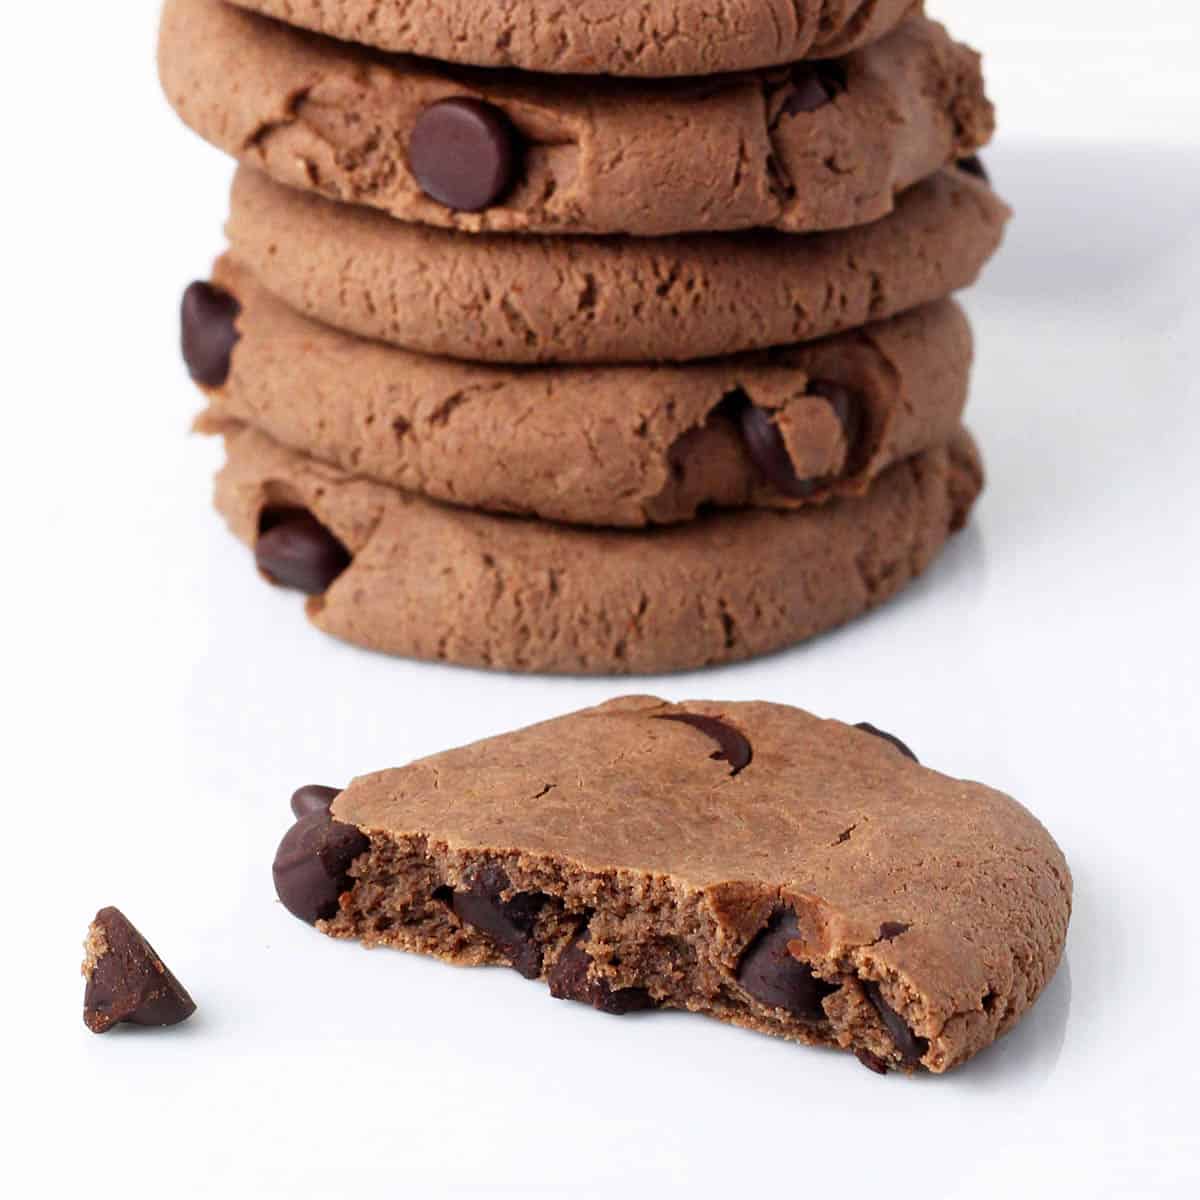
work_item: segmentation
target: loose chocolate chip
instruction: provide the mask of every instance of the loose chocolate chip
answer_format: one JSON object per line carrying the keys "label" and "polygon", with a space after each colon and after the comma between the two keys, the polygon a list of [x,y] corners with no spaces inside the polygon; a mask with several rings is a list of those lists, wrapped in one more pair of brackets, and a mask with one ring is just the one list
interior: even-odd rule
{"label": "loose chocolate chip", "polygon": [[308,511],[303,509],[277,509],[264,512],[256,548],[256,559],[259,569],[274,583],[312,595],[322,594],[350,564],[351,556],[342,543]]}
{"label": "loose chocolate chip", "polygon": [[537,917],[547,897],[539,893],[519,893],[507,900],[502,899],[502,893],[510,888],[510,883],[504,872],[496,866],[486,866],[474,874],[467,889],[455,891],[451,898],[451,908],[460,920],[472,926],[490,938],[518,972],[528,979],[536,979],[541,975],[542,951],[533,934]]}
{"label": "loose chocolate chip", "polygon": [[84,1022],[94,1033],[105,1033],[119,1022],[154,1027],[170,1026],[183,1022],[195,1012],[196,1004],[147,941],[118,909],[110,907],[100,910],[90,927],[85,947],[87,957],[82,968],[87,980],[84,1001]]}
{"label": "loose chocolate chip", "polygon": [[878,982],[863,979],[862,986],[866,995],[879,1014],[906,1065],[915,1066],[928,1051],[930,1045],[926,1039],[915,1035],[900,1015],[884,1000]]}
{"label": "loose chocolate chip", "polygon": [[788,86],[788,91],[781,110],[782,114],[792,116],[816,111],[832,102],[836,95],[845,88],[845,81],[835,64],[806,62],[797,64],[792,70]]}
{"label": "loose chocolate chip", "polygon": [[977,155],[972,155],[957,161],[958,169],[981,180],[986,183],[991,184],[990,176],[981,158]]}
{"label": "loose chocolate chip", "polygon": [[602,1012],[617,1015],[654,1008],[655,1004],[648,991],[638,987],[615,989],[604,979],[590,977],[591,958],[586,948],[588,934],[585,930],[574,939],[563,952],[548,975],[549,990],[555,998],[585,1003]]}
{"label": "loose chocolate chip", "polygon": [[822,1004],[823,999],[838,990],[836,986],[819,979],[809,966],[797,960],[788,950],[788,942],[800,937],[795,911],[784,909],[776,913],[743,954],[738,966],[737,979],[741,987],[757,1000],[770,1007],[781,1008],[803,1021],[818,1022],[827,1019]]}
{"label": "loose chocolate chip", "polygon": [[882,924],[879,931],[878,940],[883,941],[891,940],[908,931],[911,926],[906,923],[889,921]]}
{"label": "loose chocolate chip", "polygon": [[423,112],[414,126],[408,150],[410,168],[421,189],[435,201],[457,211],[479,211],[494,204],[509,190],[520,168],[521,150],[520,137],[505,114],[493,106],[471,98],[459,97],[438,101]]}
{"label": "loose chocolate chip", "polygon": [[889,1074],[887,1063],[877,1055],[864,1048],[860,1048],[855,1051],[855,1056],[864,1067],[879,1075],[885,1075]]}
{"label": "loose chocolate chip", "polygon": [[675,721],[692,726],[716,742],[720,749],[709,756],[714,760],[727,762],[731,768],[731,775],[738,775],[752,761],[752,749],[750,743],[739,731],[717,718],[696,714],[679,713],[665,714],[657,719]]}
{"label": "loose chocolate chip", "polygon": [[273,875],[277,895],[287,910],[298,918],[310,924],[333,917],[337,913],[339,897],[353,885],[348,872],[354,860],[369,848],[369,840],[356,827],[334,821],[325,810],[304,816],[290,829],[281,842],[274,860]]}
{"label": "loose chocolate chip", "polygon": [[919,762],[918,758],[907,745],[895,736],[880,729],[867,722],[860,722],[855,725],[856,728],[886,741],[892,745],[903,754],[914,762]]}
{"label": "loose chocolate chip", "polygon": [[295,816],[299,819],[315,814],[323,813],[328,814],[334,800],[340,793],[341,789],[317,785],[307,785],[298,789],[293,795],[291,801],[291,808]]}
{"label": "loose chocolate chip", "polygon": [[[831,481],[822,477],[803,479],[798,477],[781,433],[771,414],[747,401],[741,409],[740,416],[744,441],[753,462],[764,479],[782,493],[794,498],[805,499]],[[809,394],[818,395],[827,400],[842,426],[847,446],[846,462],[851,463],[861,433],[862,409],[854,393],[842,385],[829,381],[813,381],[808,388]]]}
{"label": "loose chocolate chip", "polygon": [[181,339],[183,356],[192,379],[202,386],[219,387],[225,383],[230,369],[233,349],[240,338],[235,322],[242,308],[236,298],[229,293],[205,282],[195,282],[186,289],[181,304]]}

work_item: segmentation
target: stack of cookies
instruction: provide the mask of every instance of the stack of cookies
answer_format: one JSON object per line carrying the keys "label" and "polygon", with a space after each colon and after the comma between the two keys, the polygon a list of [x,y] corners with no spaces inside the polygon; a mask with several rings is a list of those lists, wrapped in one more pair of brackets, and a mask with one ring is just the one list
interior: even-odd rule
{"label": "stack of cookies", "polygon": [[229,459],[217,482],[217,505],[269,580],[308,592],[308,616],[324,631],[388,653],[515,670],[608,673],[682,669],[750,657],[800,641],[884,601],[925,568],[966,517],[983,481],[978,454],[962,424],[972,352],[970,329],[950,294],[972,282],[999,244],[1008,215],[973,156],[993,130],[977,57],[908,0],[523,0],[494,5],[452,0],[166,0],[159,63],[168,98],[192,129],[238,158],[226,257],[184,296],[184,357],[209,401],[199,428],[224,435]]}

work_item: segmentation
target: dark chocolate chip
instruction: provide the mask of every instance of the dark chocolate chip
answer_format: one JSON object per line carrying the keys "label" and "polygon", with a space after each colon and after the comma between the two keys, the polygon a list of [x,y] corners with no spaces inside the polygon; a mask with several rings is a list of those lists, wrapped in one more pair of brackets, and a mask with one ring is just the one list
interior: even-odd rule
{"label": "dark chocolate chip", "polygon": [[647,989],[637,987],[615,989],[604,979],[590,977],[592,959],[586,949],[588,935],[585,929],[566,948],[548,975],[549,990],[555,998],[588,1004],[599,1011],[614,1015],[623,1015],[656,1007]]}
{"label": "dark chocolate chip", "polygon": [[802,62],[793,67],[790,76],[787,93],[781,109],[782,115],[793,116],[816,111],[831,103],[839,92],[845,89],[844,76],[836,65],[832,63]]}
{"label": "dark chocolate chip", "polygon": [[928,1051],[929,1045],[927,1039],[915,1035],[900,1015],[884,1000],[878,983],[870,980],[861,980],[862,986],[866,995],[878,1013],[891,1036],[906,1065],[915,1066]]}
{"label": "dark chocolate chip", "polygon": [[887,1075],[889,1071],[886,1061],[865,1048],[860,1048],[855,1051],[855,1056],[862,1065],[874,1073],[880,1075]]}
{"label": "dark chocolate chip", "polygon": [[274,509],[263,513],[256,549],[256,559],[259,569],[274,583],[312,595],[322,594],[350,564],[351,556],[343,544],[306,509]]}
{"label": "dark chocolate chip", "polygon": [[731,775],[738,775],[752,761],[752,749],[750,743],[739,731],[718,718],[696,714],[678,713],[664,715],[656,719],[675,721],[694,727],[717,743],[719,749],[710,756],[714,760],[727,762],[731,768]]}
{"label": "dark chocolate chip", "polygon": [[192,379],[202,386],[221,387],[228,377],[233,350],[239,339],[236,322],[242,308],[236,298],[229,293],[206,282],[195,282],[186,289],[181,304],[181,339],[183,356]]}
{"label": "dark chocolate chip", "polygon": [[889,941],[908,931],[911,926],[907,923],[889,921],[882,924],[879,931],[878,938],[879,941]]}
{"label": "dark chocolate chip", "polygon": [[439,101],[425,110],[416,121],[408,146],[409,168],[427,196],[456,211],[480,211],[497,202],[510,189],[520,168],[521,150],[520,138],[507,116],[494,106],[472,98],[458,97]]}
{"label": "dark chocolate chip", "polygon": [[291,808],[297,819],[320,813],[328,814],[334,799],[340,794],[341,789],[317,785],[307,785],[298,789],[291,798]]}
{"label": "dark chocolate chip", "polygon": [[977,155],[973,155],[960,159],[957,163],[958,169],[990,185],[991,181],[990,176],[981,158]]}
{"label": "dark chocolate chip", "polygon": [[907,745],[895,736],[880,729],[867,722],[860,722],[855,725],[856,728],[886,741],[915,763],[920,761]]}
{"label": "dark chocolate chip", "polygon": [[741,410],[741,423],[744,442],[756,469],[765,480],[783,494],[797,498],[806,498],[818,489],[819,481],[799,479],[796,473],[779,429],[768,412],[752,404],[748,404]]}
{"label": "dark chocolate chip", "polygon": [[339,897],[353,886],[348,871],[354,860],[369,849],[369,839],[354,826],[334,821],[326,810],[300,818],[283,838],[274,860],[273,873],[277,895],[289,913],[310,924],[333,917],[337,913]]}
{"label": "dark chocolate chip", "polygon": [[808,394],[821,396],[829,403],[842,427],[847,448],[847,462],[852,459],[861,437],[864,415],[862,403],[856,394],[846,386],[830,380],[815,380],[809,383],[807,390]]}
{"label": "dark chocolate chip", "polygon": [[827,1019],[821,1001],[839,988],[818,978],[809,966],[796,959],[788,950],[788,943],[800,937],[795,911],[785,908],[777,912],[744,952],[738,966],[737,979],[741,987],[753,997],[769,1007],[781,1008],[797,1018],[809,1022],[818,1022]]}
{"label": "dark chocolate chip", "polygon": [[154,1027],[171,1026],[183,1022],[195,1012],[196,1006],[189,994],[166,967],[154,949],[118,909],[110,907],[97,912],[88,934],[84,972],[87,979],[84,1002],[84,1022],[94,1033],[105,1033],[119,1022]]}
{"label": "dark chocolate chip", "polygon": [[[823,477],[803,479],[798,477],[780,430],[769,412],[746,401],[740,412],[741,425],[745,444],[755,466],[764,479],[782,493],[794,498],[805,499],[831,481]],[[847,447],[846,464],[851,463],[861,433],[863,408],[854,393],[843,385],[831,381],[819,380],[809,384],[808,393],[821,396],[830,404],[843,429]]]}
{"label": "dark chocolate chip", "polygon": [[456,916],[490,938],[518,972],[528,979],[536,979],[541,975],[542,951],[533,934],[537,919],[546,897],[539,893],[519,893],[504,901],[501,894],[510,888],[510,881],[499,867],[489,865],[476,872],[466,889],[455,891],[451,898],[451,906]]}

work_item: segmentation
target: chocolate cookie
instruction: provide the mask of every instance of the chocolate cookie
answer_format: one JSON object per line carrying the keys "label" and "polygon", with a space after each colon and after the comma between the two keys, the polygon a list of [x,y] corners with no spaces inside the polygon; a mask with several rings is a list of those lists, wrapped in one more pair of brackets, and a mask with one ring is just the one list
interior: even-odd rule
{"label": "chocolate cookie", "polygon": [[452,508],[349,475],[280,446],[248,427],[226,433],[228,463],[217,479],[216,503],[237,536],[254,548],[263,574],[309,591],[308,616],[322,630],[370,648],[405,656],[527,672],[610,674],[669,671],[744,659],[799,642],[885,601],[933,560],[949,533],[962,525],[982,484],[978,458],[968,436],[899,464],[876,480],[867,496],[791,513],[747,509],[648,532],[591,530]]}
{"label": "chocolate cookie", "polygon": [[484,362],[549,363],[684,361],[806,341],[891,316],[968,287],[999,245],[1009,214],[1007,206],[981,181],[952,167],[900,195],[893,215],[857,229],[801,236],[764,232],[655,239],[608,237],[517,238],[503,235],[471,235],[392,220],[383,214],[281,186],[259,172],[242,167],[235,179],[228,232],[234,255],[264,286],[299,311],[348,331],[425,353]]}
{"label": "chocolate cookie", "polygon": [[555,0],[524,0],[507,4],[482,4],[468,0],[234,0],[243,7],[349,41],[459,63],[542,72],[642,76],[706,75],[842,54],[886,34],[908,14],[921,10],[921,0],[608,0],[574,0],[566,6]]}
{"label": "chocolate cookie", "polygon": [[526,514],[580,524],[634,526],[690,520],[703,506],[796,508],[838,495],[861,495],[877,475],[902,458],[946,443],[959,427],[967,395],[972,341],[966,319],[955,303],[943,301],[879,324],[785,350],[682,366],[538,367],[483,366],[430,358],[351,336],[299,316],[255,284],[249,274],[227,258],[215,268],[214,283],[240,315],[223,340],[236,343],[224,385],[206,390],[211,404],[199,428],[218,432],[227,421],[255,426],[285,445],[363,477],[466,507]]}
{"label": "chocolate cookie", "polygon": [[891,212],[895,194],[976,149],[991,135],[994,114],[984,94],[978,56],[924,18],[912,18],[883,41],[827,65],[793,67],[746,77],[643,83],[606,79],[520,77],[392,57],[299,31],[214,0],[167,0],[161,32],[160,71],[166,93],[185,121],[206,139],[284,183],[385,211],[403,219],[473,231],[662,234],[772,227],[795,233],[860,225]]}
{"label": "chocolate cookie", "polygon": [[339,864],[336,911],[318,927],[329,935],[434,955],[455,963],[508,965],[548,982],[554,995],[616,1013],[651,1007],[680,1008],[795,1041],[850,1049],[872,1068],[946,1072],[1014,1026],[1052,977],[1063,953],[1073,887],[1065,859],[1046,829],[1014,799],[980,784],[953,779],[918,764],[874,733],[773,703],[668,702],[637,695],[360,779],[336,797],[324,822],[358,847],[355,857]]}

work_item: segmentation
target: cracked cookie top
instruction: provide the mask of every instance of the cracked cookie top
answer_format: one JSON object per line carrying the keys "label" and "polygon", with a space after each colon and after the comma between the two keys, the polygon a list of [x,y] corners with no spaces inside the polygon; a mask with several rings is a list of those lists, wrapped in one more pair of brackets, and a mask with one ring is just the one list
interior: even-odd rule
{"label": "cracked cookie top", "polygon": [[649,76],[704,75],[840,54],[881,37],[909,14],[922,8],[921,0],[576,0],[565,6],[555,0],[510,0],[482,5],[469,0],[243,0],[233,0],[242,7],[337,37],[391,51],[407,52],[458,63],[556,73]]}

